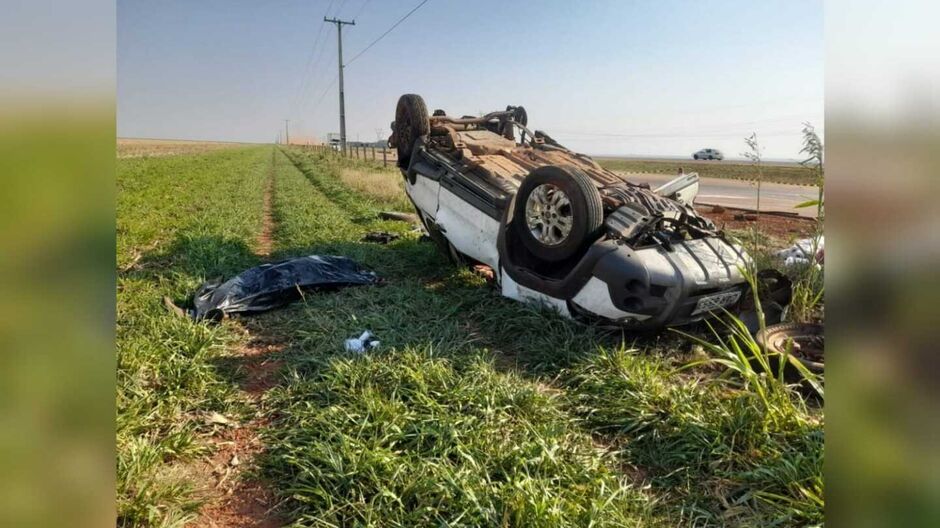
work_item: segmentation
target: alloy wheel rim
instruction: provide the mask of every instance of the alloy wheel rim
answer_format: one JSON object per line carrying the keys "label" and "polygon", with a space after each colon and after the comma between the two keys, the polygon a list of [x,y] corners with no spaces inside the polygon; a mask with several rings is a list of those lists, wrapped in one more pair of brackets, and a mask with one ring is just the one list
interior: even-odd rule
{"label": "alloy wheel rim", "polygon": [[527,227],[535,239],[547,246],[556,246],[561,244],[569,237],[573,223],[573,216],[570,199],[567,194],[558,187],[547,183],[538,186],[530,193],[526,201],[526,219]]}

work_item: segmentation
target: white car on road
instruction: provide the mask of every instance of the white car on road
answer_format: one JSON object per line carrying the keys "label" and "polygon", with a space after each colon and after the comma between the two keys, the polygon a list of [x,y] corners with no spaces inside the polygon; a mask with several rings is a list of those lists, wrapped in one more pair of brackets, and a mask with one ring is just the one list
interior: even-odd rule
{"label": "white car on road", "polygon": [[696,160],[723,160],[724,157],[722,153],[716,149],[706,148],[701,150],[694,153],[692,157]]}

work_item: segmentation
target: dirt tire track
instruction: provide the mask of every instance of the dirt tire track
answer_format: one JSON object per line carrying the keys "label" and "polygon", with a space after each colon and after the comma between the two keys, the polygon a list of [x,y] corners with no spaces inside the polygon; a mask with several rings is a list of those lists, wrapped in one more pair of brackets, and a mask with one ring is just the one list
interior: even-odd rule
{"label": "dirt tire track", "polygon": [[[263,411],[259,410],[256,415],[246,422],[226,428],[214,439],[216,450],[212,457],[204,461],[198,471],[211,476],[212,487],[208,492],[209,498],[201,509],[199,517],[188,526],[274,528],[286,524],[274,511],[278,504],[274,495],[266,484],[245,473],[256,464],[256,459],[264,450],[259,431],[269,423]],[[246,345],[238,348],[232,356],[241,375],[239,387],[253,408],[261,409],[265,392],[277,385],[277,376],[284,363],[275,356],[286,347],[282,340],[274,336],[265,335],[262,328],[253,325],[245,330],[251,337]],[[276,175],[277,151],[273,151],[263,198],[263,226],[256,240],[256,254],[266,261],[272,252],[276,227],[273,205],[276,194]]]}
{"label": "dirt tire track", "polygon": [[262,228],[256,240],[256,254],[261,257],[265,258],[269,257],[272,251],[276,224],[273,212],[273,203],[276,192],[276,152],[272,152],[272,159],[264,192],[263,199],[263,213]]}

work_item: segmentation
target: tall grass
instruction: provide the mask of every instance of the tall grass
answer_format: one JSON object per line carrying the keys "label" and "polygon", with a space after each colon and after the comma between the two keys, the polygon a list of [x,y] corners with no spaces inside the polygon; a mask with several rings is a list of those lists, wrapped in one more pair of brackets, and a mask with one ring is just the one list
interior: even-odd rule
{"label": "tall grass", "polygon": [[815,262],[815,257],[819,248],[818,243],[823,233],[824,221],[824,173],[823,169],[824,147],[813,126],[805,122],[803,130],[803,147],[800,151],[808,157],[801,163],[811,173],[818,190],[817,198],[799,205],[796,207],[816,207],[816,215],[817,221],[811,249],[812,258],[810,263],[798,270],[797,278],[794,284],[794,297],[791,310],[793,319],[802,322],[811,321],[819,317],[819,312],[824,300],[824,284],[822,267]]}
{"label": "tall grass", "polygon": [[404,180],[398,170],[384,170],[376,168],[363,169],[359,168],[345,168],[340,170],[339,177],[343,184],[359,193],[374,197],[380,201],[398,204],[400,209],[410,209],[411,204],[404,197]]}
{"label": "tall grass", "polygon": [[784,402],[764,399],[750,390],[733,390],[722,384],[707,383],[646,360],[639,351],[622,348],[604,351],[568,372],[566,383],[572,407],[593,428],[618,446],[619,458],[645,475],[654,491],[666,497],[659,510],[677,525],[798,526],[823,522],[822,494],[823,436],[821,420]]}

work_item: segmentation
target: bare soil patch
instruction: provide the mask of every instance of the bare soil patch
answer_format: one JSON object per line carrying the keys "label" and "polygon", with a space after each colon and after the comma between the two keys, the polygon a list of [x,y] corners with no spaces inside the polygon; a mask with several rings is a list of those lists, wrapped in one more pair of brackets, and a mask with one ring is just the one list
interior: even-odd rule
{"label": "bare soil patch", "polygon": [[756,220],[751,220],[755,215],[754,211],[727,207],[715,207],[707,205],[697,207],[698,212],[713,221],[718,228],[729,230],[739,230],[756,228],[763,234],[783,242],[788,242],[794,239],[804,238],[812,236],[815,231],[816,223],[815,219],[790,215],[769,213],[762,213],[756,216]]}
{"label": "bare soil patch", "polygon": [[273,202],[276,189],[275,166],[276,158],[272,155],[272,163],[267,180],[263,198],[263,222],[261,231],[258,236],[256,242],[257,249],[256,251],[259,256],[268,257],[272,251],[275,226],[275,221],[273,211]]}
{"label": "bare soil patch", "polygon": [[[248,471],[256,465],[256,458],[264,449],[258,431],[267,424],[266,418],[260,413],[243,424],[232,424],[228,427],[223,427],[213,442],[216,451],[212,457],[199,463],[194,472],[204,476],[201,480],[207,484],[207,501],[198,518],[191,526],[232,527],[254,527],[265,528],[282,526],[283,522],[274,511],[277,505],[275,498],[264,482],[259,481]],[[255,337],[237,351],[241,388],[253,404],[260,405],[263,394],[278,383],[278,374],[284,363],[273,357],[284,348],[284,343],[272,337]]]}

